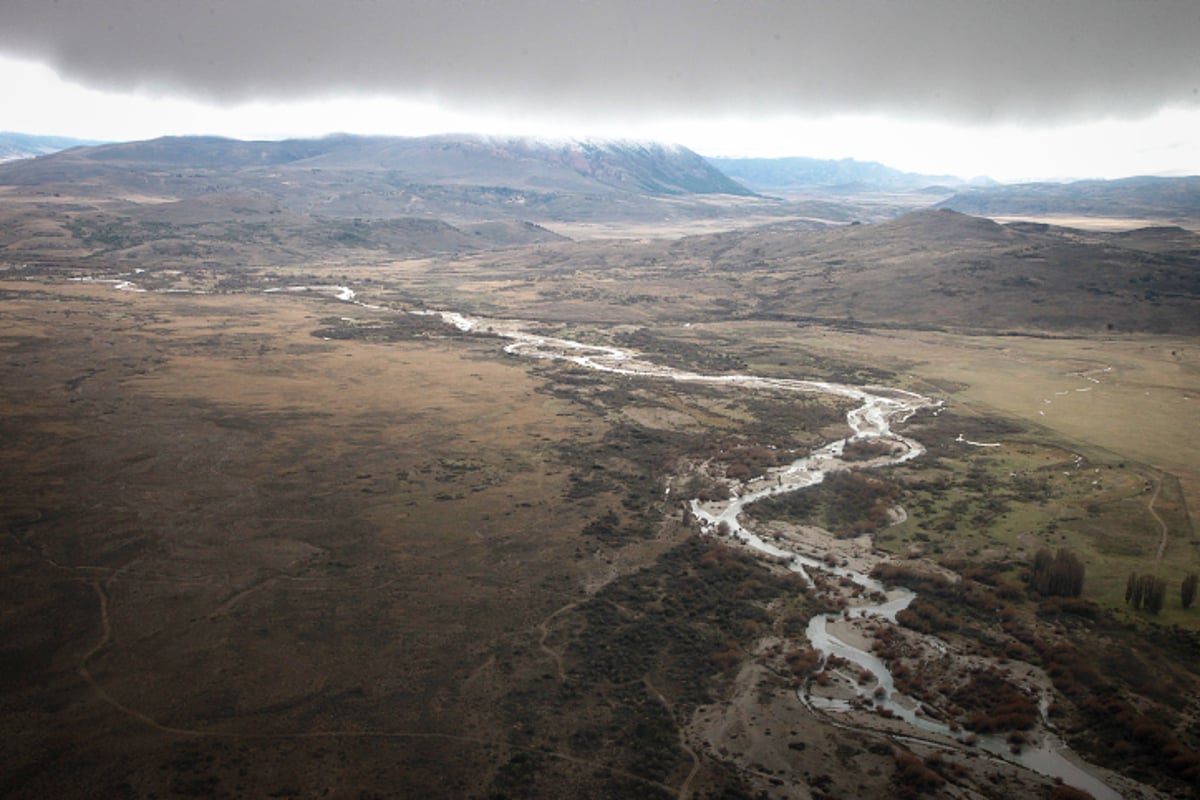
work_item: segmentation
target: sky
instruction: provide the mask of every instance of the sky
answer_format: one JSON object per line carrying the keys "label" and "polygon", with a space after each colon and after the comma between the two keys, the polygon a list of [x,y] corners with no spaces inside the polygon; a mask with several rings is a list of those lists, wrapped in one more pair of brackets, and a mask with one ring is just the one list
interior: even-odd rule
{"label": "sky", "polygon": [[340,132],[403,135],[460,132],[512,135],[649,139],[682,144],[708,156],[858,158],[912,171],[1004,180],[1200,173],[1200,3],[1195,0],[857,0],[851,3],[792,0],[89,0],[1,0],[0,5],[0,130],[110,140],[193,134],[275,139]]}

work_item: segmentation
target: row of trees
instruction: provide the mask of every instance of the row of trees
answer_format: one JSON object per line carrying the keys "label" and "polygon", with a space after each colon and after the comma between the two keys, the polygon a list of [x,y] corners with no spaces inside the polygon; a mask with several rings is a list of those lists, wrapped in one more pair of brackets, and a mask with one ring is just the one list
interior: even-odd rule
{"label": "row of trees", "polygon": [[[1156,615],[1164,607],[1167,591],[1166,581],[1153,575],[1131,573],[1127,581],[1124,601],[1135,610],[1145,609]],[[1196,596],[1198,576],[1193,573],[1184,578],[1180,587],[1181,606],[1185,609],[1191,608]]]}
{"label": "row of trees", "polygon": [[1035,555],[1030,573],[1029,584],[1032,589],[1045,596],[1079,597],[1082,591],[1085,573],[1085,565],[1081,558],[1070,549],[1061,547],[1052,555],[1049,549],[1043,547]]}
{"label": "row of trees", "polygon": [[[1043,547],[1035,554],[1028,578],[1030,588],[1045,596],[1080,597],[1082,590],[1086,568],[1081,558],[1071,550],[1060,547],[1053,555],[1048,548]],[[1135,610],[1146,610],[1155,615],[1161,611],[1166,601],[1167,585],[1165,580],[1154,575],[1131,573],[1128,577],[1125,594],[1125,602]],[[1195,601],[1200,578],[1194,573],[1186,576],[1180,586],[1180,601],[1183,609],[1189,609]]]}
{"label": "row of trees", "polygon": [[1135,610],[1144,609],[1156,615],[1163,607],[1166,595],[1166,581],[1151,574],[1138,575],[1131,573],[1128,578],[1125,594],[1125,602]]}

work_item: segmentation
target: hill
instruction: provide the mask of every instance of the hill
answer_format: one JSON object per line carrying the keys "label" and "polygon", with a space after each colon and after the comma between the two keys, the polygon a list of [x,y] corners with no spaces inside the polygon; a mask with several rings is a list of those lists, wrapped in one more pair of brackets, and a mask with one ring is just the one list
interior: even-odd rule
{"label": "hill", "polygon": [[754,320],[788,320],[867,327],[938,328],[977,332],[1070,333],[1137,331],[1194,334],[1200,332],[1200,236],[1180,228],[1162,227],[1112,234],[1030,223],[1003,224],[946,210],[925,210],[884,222],[805,232],[770,227],[646,243],[580,243],[540,247],[534,259],[524,252],[484,257],[488,274],[518,283],[535,280],[539,299],[506,312],[542,319],[585,319],[604,322]]}
{"label": "hill", "polygon": [[405,217],[355,219],[308,214],[291,210],[262,195],[207,194],[168,202],[138,204],[106,209],[74,204],[34,207],[8,206],[0,236],[0,260],[18,263],[126,269],[209,267],[232,271],[250,265],[308,263],[327,260],[362,263],[435,254],[458,253],[566,240],[563,236],[528,221],[500,220],[457,226],[440,219]]}
{"label": "hill", "polygon": [[1040,217],[1055,216],[1099,217],[1157,219],[1193,227],[1200,223],[1200,176],[1175,178],[1153,177],[1134,177],[1117,180],[1089,180],[1066,183],[1031,183],[966,189],[941,202],[936,206],[975,215]]}

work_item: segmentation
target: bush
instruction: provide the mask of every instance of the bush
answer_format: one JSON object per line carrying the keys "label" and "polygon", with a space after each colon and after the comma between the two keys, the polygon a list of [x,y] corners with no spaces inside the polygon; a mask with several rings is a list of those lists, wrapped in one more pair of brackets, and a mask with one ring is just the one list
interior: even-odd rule
{"label": "bush", "polygon": [[931,768],[916,755],[908,751],[897,751],[894,756],[896,771],[894,775],[894,779],[897,785],[897,795],[903,797],[912,797],[922,793],[934,791],[945,785],[946,781],[938,772]]}

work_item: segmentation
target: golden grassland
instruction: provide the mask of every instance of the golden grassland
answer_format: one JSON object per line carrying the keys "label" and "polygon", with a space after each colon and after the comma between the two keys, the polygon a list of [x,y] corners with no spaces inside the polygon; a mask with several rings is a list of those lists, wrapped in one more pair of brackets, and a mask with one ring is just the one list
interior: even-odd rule
{"label": "golden grassland", "polygon": [[1200,346],[1192,339],[1155,336],[1079,338],[994,337],[899,331],[876,335],[836,334],[818,330],[807,336],[802,330],[796,344],[818,347],[880,365],[902,363],[901,376],[919,391],[923,380],[930,383],[924,388],[937,394],[938,386],[954,387],[947,395],[952,407],[980,416],[1000,414],[1046,429],[1083,448],[1097,447],[1178,475],[1192,507],[1200,507],[1200,423]]}
{"label": "golden grassland", "polygon": [[1166,217],[1122,217],[1086,216],[1063,214],[1056,215],[1031,215],[1015,216],[997,215],[990,218],[1000,223],[1031,221],[1092,231],[1125,231],[1143,227],[1179,225],[1195,231],[1198,227],[1195,220],[1177,219]]}

